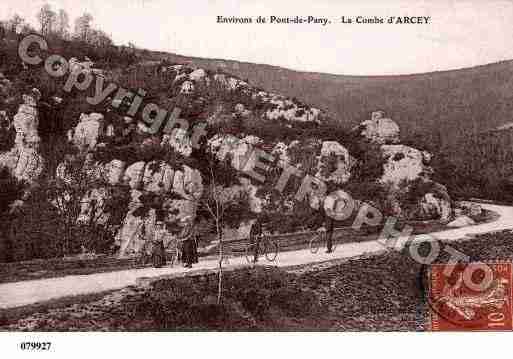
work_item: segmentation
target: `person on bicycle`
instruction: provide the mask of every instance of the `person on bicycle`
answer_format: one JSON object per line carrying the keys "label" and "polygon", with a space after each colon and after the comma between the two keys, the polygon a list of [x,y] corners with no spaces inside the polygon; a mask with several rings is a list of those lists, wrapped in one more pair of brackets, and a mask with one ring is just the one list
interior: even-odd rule
{"label": "person on bicycle", "polygon": [[250,243],[252,247],[253,245],[253,253],[254,257],[253,259],[253,263],[254,263],[258,262],[260,241],[262,236],[262,224],[261,222],[258,218],[255,223],[252,226],[250,232]]}

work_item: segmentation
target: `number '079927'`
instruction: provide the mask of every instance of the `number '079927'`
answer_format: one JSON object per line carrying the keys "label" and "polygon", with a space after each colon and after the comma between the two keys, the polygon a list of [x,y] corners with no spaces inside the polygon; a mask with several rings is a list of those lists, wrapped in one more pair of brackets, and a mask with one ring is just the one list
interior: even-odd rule
{"label": "number '079927'", "polygon": [[24,342],[20,343],[20,349],[26,351],[48,351],[51,349],[52,343],[50,342]]}

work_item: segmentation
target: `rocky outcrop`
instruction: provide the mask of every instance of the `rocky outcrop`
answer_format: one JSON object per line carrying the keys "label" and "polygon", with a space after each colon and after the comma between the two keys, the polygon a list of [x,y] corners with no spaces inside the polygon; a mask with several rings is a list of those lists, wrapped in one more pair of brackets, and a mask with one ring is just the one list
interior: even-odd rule
{"label": "rocky outcrop", "polygon": [[383,156],[386,161],[384,165],[384,173],[380,180],[383,183],[388,183],[397,186],[402,182],[408,182],[416,180],[420,177],[424,177],[428,178],[432,171],[432,170],[427,164],[430,159],[429,153],[404,145],[382,145],[381,148]]}
{"label": "rocky outcrop", "polygon": [[71,57],[68,62],[70,70],[70,72],[78,72],[82,71],[87,72],[92,72],[96,70],[97,73],[98,71],[97,69],[93,69],[94,65],[94,63],[87,57],[84,58],[84,61],[79,61],[76,57]]}
{"label": "rocky outcrop", "polygon": [[385,117],[385,113],[382,111],[376,111],[371,114],[371,119],[363,122],[356,128],[353,131],[358,133],[359,135],[373,143],[380,144],[395,144],[400,142],[400,130],[398,125],[392,120]]}
{"label": "rocky outcrop", "polygon": [[310,122],[320,123],[320,117],[321,111],[315,108],[311,108],[294,102],[281,96],[266,93],[262,91],[258,93],[258,98],[265,103],[270,105],[271,109],[267,110],[265,117],[270,120],[278,120],[282,119],[287,121]]}
{"label": "rocky outcrop", "polygon": [[99,137],[103,134],[104,122],[104,115],[97,113],[92,113],[88,115],[86,114],[81,114],[79,122],[75,129],[68,135],[71,139],[74,145],[81,149],[85,150],[87,149],[91,150],[95,148],[98,143]]}
{"label": "rocky outcrop", "polygon": [[460,214],[468,216],[472,218],[478,217],[483,214],[481,213],[483,212],[482,208],[479,204],[467,201],[459,201],[455,203],[455,205],[456,209],[461,210]]}
{"label": "rocky outcrop", "polygon": [[194,91],[195,87],[193,82],[191,81],[184,81],[181,86],[180,93],[183,94],[192,94]]}
{"label": "rocky outcrop", "polygon": [[252,166],[252,162],[256,159],[251,155],[255,148],[255,146],[260,144],[262,140],[255,136],[247,136],[240,138],[232,135],[216,134],[208,140],[208,150],[220,160],[224,160],[229,159],[232,166],[236,169],[241,171]]}
{"label": "rocky outcrop", "polygon": [[458,217],[457,218],[446,225],[449,227],[454,227],[456,228],[463,227],[476,224],[474,223],[476,222],[467,216],[463,215]]}
{"label": "rocky outcrop", "polygon": [[183,156],[188,157],[192,154],[193,149],[193,145],[191,139],[188,135],[186,131],[180,128],[176,128],[169,134],[164,134],[161,143],[163,146],[167,145],[171,147],[175,151]]}
{"label": "rocky outcrop", "polygon": [[441,221],[445,221],[449,220],[452,211],[451,207],[451,203],[446,199],[440,197],[433,193],[426,193],[422,198],[419,204],[420,210],[420,218],[425,219],[440,219]]}
{"label": "rocky outcrop", "polygon": [[[120,248],[119,257],[129,256],[141,250],[145,241],[151,240],[158,227],[159,235],[166,237],[169,243],[174,237],[163,225],[163,220],[172,223],[186,217],[195,218],[197,203],[203,191],[202,177],[199,171],[188,166],[157,160],[148,162],[140,161],[128,163],[123,160],[115,158],[103,164],[94,160],[94,152],[100,150],[99,141],[104,132],[104,119],[102,114],[93,113],[88,115],[82,113],[79,124],[69,132],[71,142],[83,152],[87,152],[84,166],[89,178],[98,180],[103,185],[87,193],[81,200],[81,212],[77,222],[86,224],[93,217],[95,223],[102,224],[107,222],[108,216],[103,213],[103,206],[111,194],[111,187],[125,188],[130,198],[127,211],[115,236],[116,242]],[[163,135],[162,140],[156,136],[149,136],[140,143],[141,149],[167,146],[186,157],[191,155],[192,147],[186,133],[178,129],[169,135]],[[151,194],[158,198],[158,203],[146,204],[141,199]],[[65,163],[58,167],[59,176],[66,176]],[[103,146],[113,146],[113,142]]]}
{"label": "rocky outcrop", "polygon": [[350,178],[351,174],[351,170],[356,160],[351,156],[346,148],[336,141],[326,141],[322,143],[321,152],[319,158],[319,164],[318,166],[319,170],[316,177],[320,178],[325,181],[330,181],[337,184],[345,184]]}
{"label": "rocky outcrop", "polygon": [[[116,179],[122,183],[128,184],[131,190],[131,199],[128,212],[116,236],[116,240],[120,248],[119,256],[126,256],[139,251],[146,240],[151,239],[151,234],[157,225],[156,208],[150,209],[146,215],[141,217],[136,216],[136,211],[144,205],[140,199],[141,195],[148,193],[156,194],[162,198],[163,202],[159,209],[165,212],[165,220],[172,222],[188,217],[196,218],[197,201],[201,196],[203,189],[201,174],[196,170],[184,165],[181,170],[174,170],[168,163],[153,161],[148,163],[142,162],[137,162],[127,167],[123,175],[119,173],[122,166],[116,166],[110,173],[114,172],[113,180]],[[174,239],[175,235],[161,228],[169,242]],[[175,199],[176,195],[184,199]],[[111,162],[109,167],[113,168]],[[113,183],[120,183],[114,180]]]}
{"label": "rocky outcrop", "polygon": [[31,93],[23,96],[24,103],[20,105],[18,111],[13,120],[13,126],[16,132],[14,147],[10,151],[0,154],[0,167],[4,167],[8,169],[15,178],[30,185],[34,183],[41,174],[44,167],[44,161],[39,151],[40,139],[38,132],[38,126],[39,120],[38,116],[37,103],[42,95],[37,89],[33,89]]}
{"label": "rocky outcrop", "polygon": [[[324,112],[319,109],[309,106],[298,101],[275,93],[263,91],[252,86],[247,82],[233,76],[222,73],[217,73],[213,74],[201,68],[193,68],[182,65],[175,65],[162,68],[163,73],[172,72],[176,75],[172,83],[179,87],[179,93],[185,95],[189,95],[195,92],[197,85],[201,83],[207,86],[216,85],[227,91],[233,92],[240,91],[250,98],[257,108],[266,109],[259,114],[260,119],[273,121],[282,120],[293,122],[309,122],[317,124],[321,124],[326,116]],[[245,109],[241,110],[241,107],[235,109],[235,113],[243,116],[249,114],[251,110]]]}
{"label": "rocky outcrop", "polygon": [[448,221],[452,213],[452,203],[445,186],[431,181],[433,170],[430,166],[432,155],[426,151],[422,151],[412,147],[400,144],[400,131],[398,125],[393,121],[385,116],[383,111],[372,112],[372,119],[363,122],[352,131],[365,143],[370,143],[371,148],[378,146],[383,162],[383,174],[377,179],[387,192],[384,209],[389,214],[400,218],[413,219],[433,219]]}

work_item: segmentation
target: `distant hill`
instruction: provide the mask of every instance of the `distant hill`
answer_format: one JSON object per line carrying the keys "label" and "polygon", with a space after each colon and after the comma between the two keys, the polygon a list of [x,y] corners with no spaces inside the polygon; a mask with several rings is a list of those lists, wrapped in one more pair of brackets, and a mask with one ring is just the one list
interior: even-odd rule
{"label": "distant hill", "polygon": [[[206,59],[159,52],[145,52],[153,59],[167,59],[173,62],[189,64],[211,69],[222,69],[249,81],[255,85],[290,96],[328,111],[334,120],[346,127],[351,127],[368,118],[371,111],[382,109],[395,121],[399,124],[405,136],[413,135],[435,136],[446,144],[452,142],[455,136],[465,131],[481,132],[498,127],[511,121],[513,110],[513,61],[508,61],[465,69],[412,75],[386,76],[353,76],[303,72],[267,65],[217,59]],[[382,61],[386,61],[385,53]]]}

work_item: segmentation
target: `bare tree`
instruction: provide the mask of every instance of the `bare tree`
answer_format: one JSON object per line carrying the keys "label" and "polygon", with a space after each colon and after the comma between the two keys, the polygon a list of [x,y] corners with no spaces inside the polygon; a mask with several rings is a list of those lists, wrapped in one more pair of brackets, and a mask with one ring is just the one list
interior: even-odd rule
{"label": "bare tree", "polygon": [[207,171],[208,173],[207,184],[200,198],[195,198],[189,194],[186,199],[195,201],[197,207],[198,217],[214,221],[218,246],[218,296],[217,301],[219,305],[222,301],[223,281],[223,264],[225,256],[225,240],[223,230],[224,226],[235,227],[245,220],[251,219],[255,216],[250,210],[248,194],[241,191],[231,191],[229,189],[239,175],[231,165],[210,160]]}
{"label": "bare tree", "polygon": [[104,32],[105,31],[95,29],[91,29],[93,30],[90,30],[88,41],[90,44],[99,48],[106,48],[112,45],[113,44],[112,40],[109,35]]}
{"label": "bare tree", "polygon": [[65,39],[69,38],[69,16],[67,12],[63,9],[60,9],[57,16],[57,28],[56,30],[60,38]]}
{"label": "bare tree", "polygon": [[75,22],[74,37],[82,41],[88,42],[90,35],[92,27],[93,16],[92,15],[88,13],[84,13],[84,14],[76,19]]}
{"label": "bare tree", "polygon": [[6,26],[6,30],[8,30],[14,33],[20,32],[22,28],[27,26],[25,19],[18,15],[19,14],[14,14],[12,18],[7,21]]}
{"label": "bare tree", "polygon": [[56,22],[57,18],[57,14],[54,12],[49,4],[45,4],[39,11],[36,16],[40,25],[40,31],[43,36],[49,36],[55,29]]}

